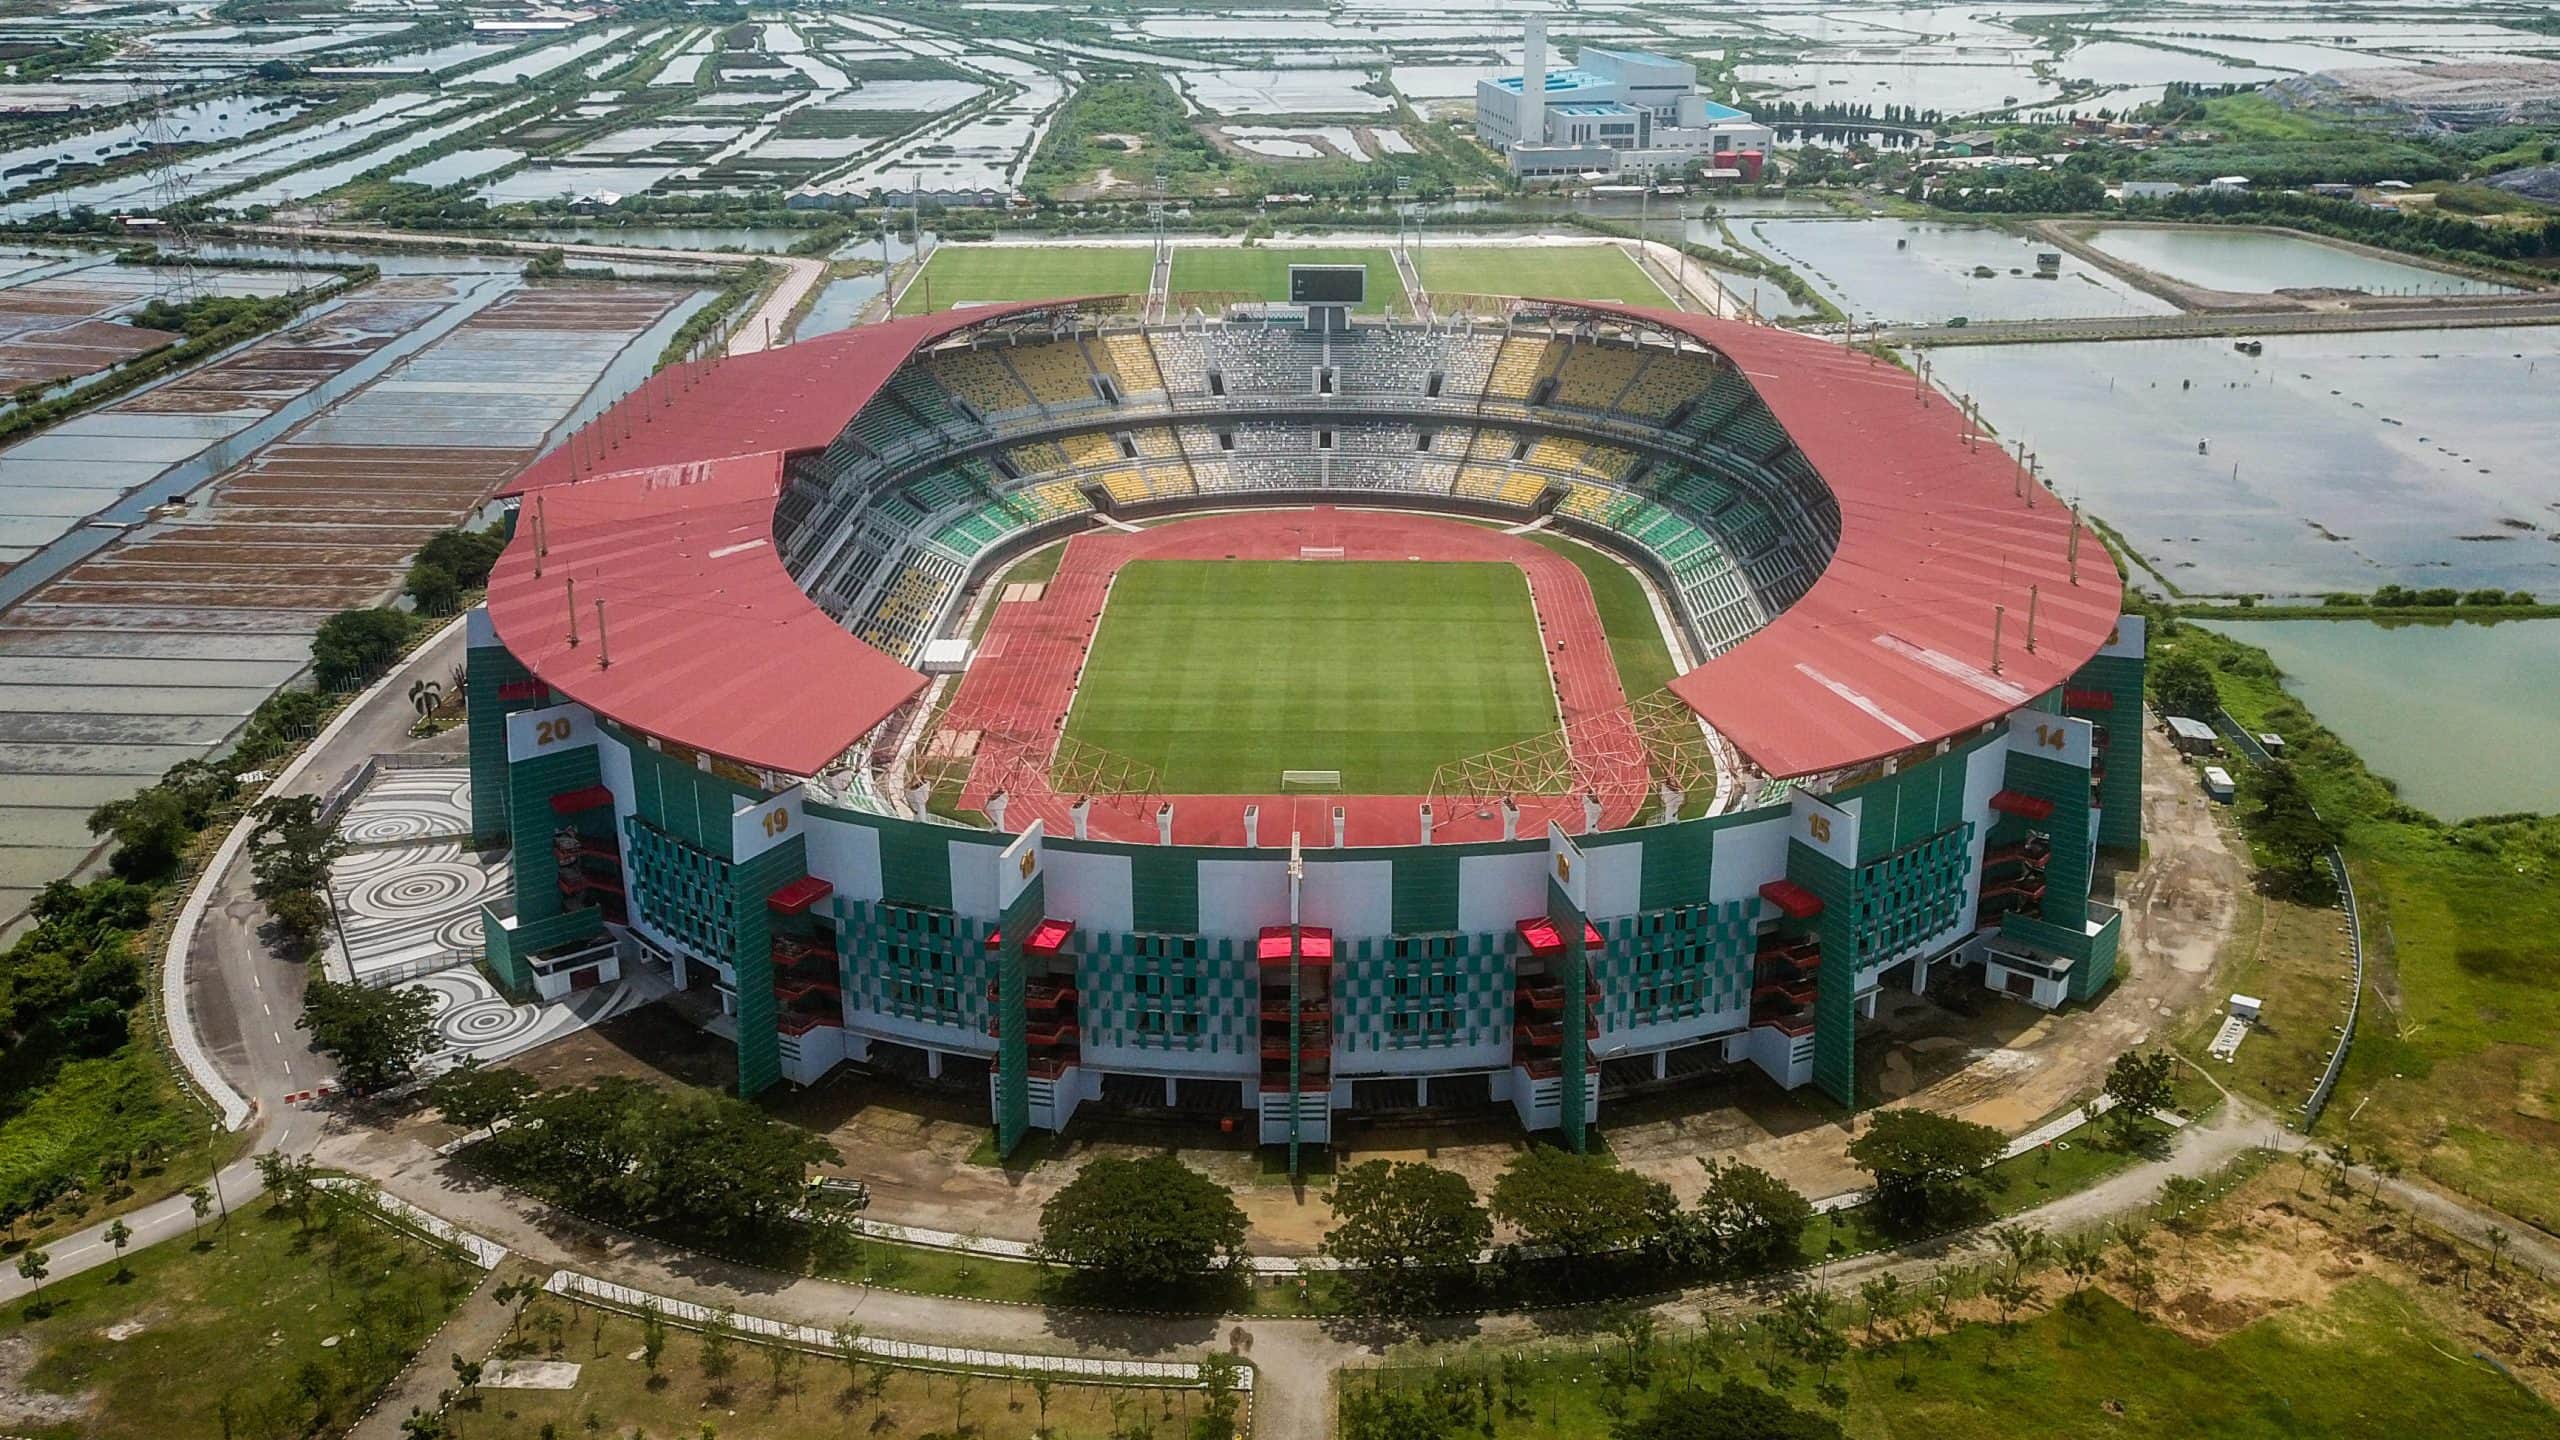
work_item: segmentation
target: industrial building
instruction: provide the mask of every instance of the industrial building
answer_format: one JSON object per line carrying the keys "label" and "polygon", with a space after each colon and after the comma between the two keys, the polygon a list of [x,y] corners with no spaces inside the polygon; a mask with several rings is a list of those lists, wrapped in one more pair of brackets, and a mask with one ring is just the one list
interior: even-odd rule
{"label": "industrial building", "polygon": [[[854,1063],[881,1075],[981,1087],[1003,1150],[1092,1106],[1177,1109],[1249,1124],[1273,1146],[1323,1145],[1348,1113],[1495,1105],[1578,1146],[1612,1094],[1742,1067],[1855,1104],[1858,1038],[1884,988],[1980,983],[2045,1008],[2090,1001],[2113,977],[2120,919],[2091,889],[2101,851],[2138,852],[2143,630],[2103,549],[2035,478],[1872,358],[1813,338],[1686,313],[1530,300],[1495,325],[1142,324],[1046,301],[899,320],[665,373],[517,480],[515,532],[468,639],[475,832],[513,849],[515,899],[483,912],[487,966],[514,988],[549,991],[595,970],[598,942],[716,1002],[748,1095]],[[1568,724],[1564,784],[1482,780],[1467,795],[1114,795],[1099,770],[1071,775],[1046,724],[959,717],[974,684],[1024,694],[1082,663],[1066,623],[1101,607],[1069,568],[1004,600],[1022,639],[945,677],[975,589],[1033,546],[1180,528],[1188,511],[1273,521],[1360,505],[1545,524],[1607,550],[1647,580],[1687,658],[1668,691]],[[961,756],[967,825],[939,815],[914,760]]]}
{"label": "industrial building", "polygon": [[1696,163],[1735,170],[1753,180],[1774,144],[1774,133],[1747,113],[1699,95],[1693,63],[1644,52],[1582,46],[1572,68],[1549,70],[1544,17],[1526,20],[1523,74],[1480,80],[1477,86],[1477,135],[1483,143],[1507,159],[1513,174],[1526,178],[1673,175]]}

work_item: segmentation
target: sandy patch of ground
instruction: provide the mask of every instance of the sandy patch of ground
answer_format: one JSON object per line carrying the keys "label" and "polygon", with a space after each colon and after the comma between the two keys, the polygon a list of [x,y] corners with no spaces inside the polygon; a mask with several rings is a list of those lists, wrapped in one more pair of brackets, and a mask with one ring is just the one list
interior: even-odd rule
{"label": "sandy patch of ground", "polygon": [[24,1382],[39,1357],[36,1345],[26,1335],[0,1335],[0,1424],[47,1427],[79,1424],[88,1416],[90,1400],[82,1395],[57,1395],[28,1388]]}

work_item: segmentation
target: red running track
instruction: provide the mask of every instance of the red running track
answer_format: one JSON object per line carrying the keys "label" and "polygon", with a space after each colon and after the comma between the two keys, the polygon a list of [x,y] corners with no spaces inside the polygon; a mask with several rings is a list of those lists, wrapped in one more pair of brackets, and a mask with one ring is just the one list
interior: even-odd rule
{"label": "red running track", "polygon": [[[940,728],[945,736],[977,732],[976,760],[961,800],[964,808],[981,809],[997,789],[1008,792],[1005,828],[1018,831],[1040,818],[1057,837],[1072,834],[1069,797],[1052,790],[1048,770],[1114,573],[1134,559],[1298,559],[1303,548],[1340,549],[1349,560],[1512,563],[1526,574],[1563,720],[1574,734],[1577,785],[1603,797],[1602,827],[1627,824],[1644,804],[1649,779],[1588,580],[1571,561],[1539,545],[1488,527],[1410,513],[1318,507],[1211,515],[1131,532],[1099,527],[1073,537],[1039,600],[1002,602]],[[1173,795],[1176,844],[1242,845],[1246,805],[1260,805],[1259,842],[1279,848],[1297,831],[1311,848],[1331,844],[1333,808],[1345,810],[1347,844],[1368,846],[1418,843],[1420,796]],[[1097,799],[1087,818],[1095,838],[1145,842],[1159,837],[1150,801]],[[1520,796],[1522,837],[1542,837],[1551,818],[1573,834],[1586,828],[1580,795]],[[1501,838],[1499,807],[1438,816],[1434,840],[1477,841]]]}

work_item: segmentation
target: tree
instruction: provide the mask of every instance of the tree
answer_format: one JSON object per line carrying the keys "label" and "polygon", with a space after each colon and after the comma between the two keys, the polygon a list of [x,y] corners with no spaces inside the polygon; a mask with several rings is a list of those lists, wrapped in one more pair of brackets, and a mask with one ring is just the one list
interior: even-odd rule
{"label": "tree", "polygon": [[1037,1415],[1035,1434],[1044,1437],[1048,1435],[1046,1416],[1052,1396],[1054,1380],[1046,1374],[1034,1375],[1029,1383],[1034,1397]]}
{"label": "tree", "polygon": [[1766,1389],[1729,1379],[1715,1392],[1691,1384],[1662,1389],[1643,1412],[1614,1427],[1614,1440],[1839,1440],[1843,1433],[1838,1424],[1823,1415],[1799,1409]]}
{"label": "tree", "polygon": [[342,1082],[357,1094],[377,1093],[410,1077],[417,1062],[435,1049],[434,996],[423,989],[375,988],[314,977],[306,987],[304,1013],[296,1025],[311,1032],[312,1048],[334,1059]]}
{"label": "tree", "polygon": [[1859,1299],[1865,1310],[1867,1341],[1871,1347],[1878,1343],[1878,1327],[1890,1329],[1909,1306],[1909,1297],[1899,1276],[1889,1272],[1860,1282]]}
{"label": "tree", "polygon": [[862,1339],[863,1327],[849,1318],[834,1329],[830,1336],[832,1347],[847,1371],[846,1392],[849,1396],[857,1391],[860,1383],[860,1369],[864,1355]]}
{"label": "tree", "polygon": [[2126,1286],[2137,1317],[2146,1316],[2159,1295],[2159,1278],[2156,1269],[2146,1260],[2138,1260],[2121,1268],[2120,1276]]}
{"label": "tree", "polygon": [[1971,1214],[1980,1204],[1979,1174],[2005,1153],[2005,1139],[1990,1127],[1907,1107],[1878,1112],[1866,1133],[1846,1147],[1849,1159],[1872,1176],[1878,1213],[1891,1224],[1906,1229],[1953,1223]]}
{"label": "tree", "polygon": [[404,588],[420,615],[448,615],[459,606],[462,586],[451,572],[439,566],[421,561],[411,564],[405,575]]}
{"label": "tree", "polygon": [[2021,1280],[2027,1268],[2041,1261],[2051,1248],[2045,1231],[2026,1224],[2014,1223],[1997,1227],[1991,1231],[1991,1237],[2008,1259],[2008,1278],[2013,1281]]}
{"label": "tree", "polygon": [[466,1130],[493,1130],[498,1123],[513,1119],[540,1090],[538,1082],[520,1071],[485,1066],[473,1055],[437,1077],[426,1089],[426,1097],[443,1115],[447,1121]]}
{"label": "tree", "polygon": [[1144,1291],[1194,1287],[1243,1259],[1246,1219],[1227,1190],[1165,1154],[1133,1159],[1102,1157],[1089,1163],[1042,1207],[1038,1252],[1043,1260],[1082,1271],[1095,1283]]}
{"label": "tree", "polygon": [[2252,841],[2269,859],[2260,872],[2261,883],[2273,894],[2289,898],[2321,895],[2335,882],[2326,865],[2329,852],[2341,837],[2338,830],[2318,813],[2293,764],[2276,759],[2251,771],[2241,817]]}
{"label": "tree", "polygon": [[1490,1241],[1491,1221],[1468,1181],[1455,1172],[1427,1164],[1375,1160],[1356,1165],[1338,1176],[1330,1201],[1335,1224],[1322,1240],[1321,1253],[1351,1269],[1354,1281],[1374,1300],[1390,1301],[1413,1294],[1409,1279],[1414,1271],[1450,1272],[1470,1267]]}
{"label": "tree", "polygon": [[251,811],[256,822],[247,840],[253,871],[253,894],[267,906],[287,947],[296,954],[308,955],[324,933],[329,911],[325,896],[333,863],[344,850],[344,842],[322,818],[318,796],[268,798]]}
{"label": "tree", "polygon": [[663,1315],[654,1300],[644,1300],[639,1311],[642,1330],[642,1354],[644,1365],[650,1376],[649,1384],[654,1387],[660,1383],[659,1369],[667,1339],[667,1331]]}
{"label": "tree", "polygon": [[350,688],[374,677],[395,660],[417,624],[410,616],[386,607],[343,610],[325,620],[315,635],[311,649],[314,672],[324,686]]}
{"label": "tree", "polygon": [[2175,1056],[2166,1049],[2147,1051],[2129,1051],[2116,1056],[2106,1079],[2103,1092],[2116,1102],[2110,1117],[2110,1127],[2119,1145],[2130,1148],[2145,1135],[2143,1121],[2155,1112],[2169,1108],[2174,1099]]}
{"label": "tree", "polygon": [[[1232,1440],[1237,1432],[1242,1363],[1224,1352],[1211,1351],[1203,1354],[1198,1366],[1205,1397],[1202,1410],[1194,1419],[1191,1429],[1192,1440]],[[1044,1431],[1046,1400],[1042,1397],[1042,1424]],[[1041,1382],[1034,1380],[1035,1392]]]}
{"label": "tree", "polygon": [[2212,668],[2199,652],[2184,648],[2171,648],[2149,666],[2150,687],[2155,704],[2166,715],[2203,719],[2211,717],[2220,707]]}
{"label": "tree", "polygon": [[1710,1259],[1721,1268],[1746,1271],[1767,1270],[1794,1260],[1801,1252],[1803,1230],[1814,1214],[1810,1201],[1770,1173],[1739,1161],[1706,1160],[1707,1183],[1696,1205],[1696,1216]]}
{"label": "tree", "polygon": [[478,530],[452,529],[439,533],[424,544],[417,553],[417,563],[431,565],[447,573],[466,590],[484,585],[506,545],[505,536],[494,526]]}
{"label": "tree", "polygon": [[468,1360],[458,1352],[451,1352],[450,1365],[456,1377],[461,1398],[465,1404],[473,1399],[485,1373],[484,1361]]}
{"label": "tree", "polygon": [[17,1274],[34,1288],[31,1308],[42,1312],[46,1307],[42,1297],[42,1282],[48,1277],[51,1258],[49,1252],[38,1246],[31,1245],[19,1253],[15,1266]]}
{"label": "tree", "polygon": [[210,1192],[203,1184],[190,1184],[183,1192],[189,1201],[191,1212],[191,1239],[200,1231],[201,1223],[212,1210],[214,1202]]}
{"label": "tree", "polygon": [[703,1323],[701,1366],[704,1376],[715,1384],[725,1380],[733,1368],[734,1360],[731,1351],[735,1332],[734,1311],[724,1303],[712,1312]]}
{"label": "tree", "polygon": [[2061,1267],[2073,1282],[2072,1298],[2076,1301],[2083,1296],[2087,1288],[2103,1271],[2105,1266],[2103,1241],[2097,1235],[2066,1236],[2057,1246]]}
{"label": "tree", "polygon": [[122,1281],[129,1279],[130,1275],[125,1256],[126,1249],[133,1237],[133,1230],[122,1217],[117,1217],[104,1230],[103,1235],[114,1251],[116,1262],[115,1280]]}
{"label": "tree", "polygon": [[116,847],[109,864],[114,873],[123,878],[147,881],[164,879],[173,873],[196,832],[180,796],[161,786],[151,786],[131,796],[98,806],[87,818],[89,832],[110,837]]}
{"label": "tree", "polygon": [[1527,1246],[1552,1248],[1568,1258],[1586,1258],[1606,1251],[1639,1247],[1661,1233],[1661,1216],[1674,1210],[1669,1187],[1594,1155],[1574,1153],[1547,1145],[1534,1145],[1514,1157],[1495,1184],[1491,1208],[1494,1217],[1513,1227]]}

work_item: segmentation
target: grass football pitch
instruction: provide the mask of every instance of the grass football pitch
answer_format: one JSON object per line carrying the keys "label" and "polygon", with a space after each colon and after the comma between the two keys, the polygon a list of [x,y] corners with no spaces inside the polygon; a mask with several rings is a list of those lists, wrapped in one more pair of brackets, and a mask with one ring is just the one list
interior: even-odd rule
{"label": "grass football pitch", "polygon": [[921,277],[902,294],[896,311],[903,316],[945,309],[959,304],[1123,294],[1142,295],[1148,287],[1152,256],[1144,247],[947,245],[933,252]]}
{"label": "grass football pitch", "polygon": [[1116,575],[1066,728],[1067,736],[1157,766],[1167,793],[1276,793],[1282,769],[1339,769],[1349,793],[1421,794],[1439,764],[1550,732],[1557,728],[1556,704],[1524,575],[1501,562],[1132,561]]}
{"label": "grass football pitch", "polygon": [[1416,250],[1417,270],[1431,294],[1479,294],[1610,301],[1647,306],[1668,304],[1663,290],[1615,245],[1425,245]]}
{"label": "grass football pitch", "polygon": [[1366,265],[1367,302],[1360,313],[1402,311],[1407,297],[1390,251],[1382,247],[1289,248],[1221,246],[1176,248],[1168,286],[1177,295],[1187,292],[1229,292],[1254,296],[1265,301],[1284,302],[1288,300],[1288,269],[1291,264]]}

